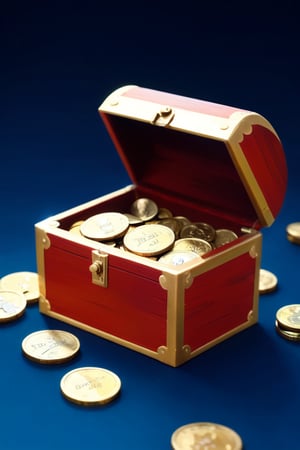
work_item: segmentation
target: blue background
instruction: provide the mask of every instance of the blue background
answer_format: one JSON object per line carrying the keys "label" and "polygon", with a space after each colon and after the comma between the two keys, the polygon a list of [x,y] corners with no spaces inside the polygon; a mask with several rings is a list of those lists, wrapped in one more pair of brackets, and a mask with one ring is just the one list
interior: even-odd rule
{"label": "blue background", "polygon": [[[94,2],[29,2],[2,4],[0,14],[0,169],[1,214],[0,229],[0,276],[19,271],[36,271],[34,233],[34,224],[47,217],[124,186],[130,181],[115,152],[96,110],[109,93],[122,85],[133,84],[256,111],[269,119],[281,138],[285,149],[289,170],[289,181],[285,204],[272,228],[264,230],[263,267],[274,272],[279,278],[278,291],[260,297],[260,323],[223,343],[178,368],[174,369],[132,351],[40,315],[36,304],[28,307],[23,319],[0,326],[1,448],[62,449],[170,449],[170,437],[175,429],[189,422],[212,421],[232,427],[240,434],[246,450],[299,448],[300,437],[299,426],[299,344],[283,340],[275,333],[274,322],[277,309],[286,304],[299,302],[299,268],[300,248],[286,240],[285,228],[288,223],[300,220],[299,202],[300,188],[298,173],[299,161],[299,28],[295,1],[281,3],[253,2],[246,4],[231,2],[185,2],[176,9],[171,3],[117,4]],[[67,403],[59,393],[59,381],[66,371],[82,365],[95,365],[115,371],[123,381],[122,394],[118,400],[102,408],[88,409]],[[41,366],[23,359],[20,348],[22,339],[31,332],[46,327],[58,327],[73,331],[81,340],[81,354],[76,360],[62,366]]]}

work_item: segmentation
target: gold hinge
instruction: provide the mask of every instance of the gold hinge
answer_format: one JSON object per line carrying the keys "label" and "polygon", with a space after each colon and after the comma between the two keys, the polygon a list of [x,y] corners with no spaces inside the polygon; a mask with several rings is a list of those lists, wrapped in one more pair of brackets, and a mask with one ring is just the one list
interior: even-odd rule
{"label": "gold hinge", "polygon": [[170,124],[170,123],[173,119],[175,114],[172,109],[172,108],[168,106],[165,106],[161,108],[159,112],[156,113],[151,123],[159,126],[166,126]]}
{"label": "gold hinge", "polygon": [[108,283],[108,255],[106,254],[101,253],[97,250],[92,250],[92,263],[89,267],[89,269],[92,275],[92,283],[103,287],[107,287]]}

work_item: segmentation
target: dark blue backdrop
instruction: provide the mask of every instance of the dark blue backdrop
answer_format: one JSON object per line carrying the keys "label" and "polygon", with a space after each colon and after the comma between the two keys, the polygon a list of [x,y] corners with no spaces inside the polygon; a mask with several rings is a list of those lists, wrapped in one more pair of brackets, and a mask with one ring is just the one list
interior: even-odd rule
{"label": "dark blue backdrop", "polygon": [[[300,398],[299,375],[299,346],[279,338],[273,329],[276,309],[285,304],[299,302],[299,267],[300,249],[285,239],[285,226],[290,222],[300,220],[298,168],[299,164],[299,27],[294,2],[286,1],[282,4],[219,2],[185,2],[175,9],[174,5],[148,2],[143,5],[115,4],[96,2],[28,2],[11,2],[0,9],[0,135],[1,165],[0,277],[12,272],[27,270],[36,271],[33,223],[125,185],[130,181],[115,153],[96,109],[109,93],[122,85],[134,84],[252,110],[264,115],[273,125],[284,143],[289,169],[289,184],[285,204],[272,228],[264,231],[263,266],[279,276],[278,292],[261,297],[259,324],[212,349],[180,368],[173,369],[126,349],[40,315],[36,305],[29,307],[22,319],[0,327],[1,343],[1,447],[6,450],[25,448],[37,449],[70,448],[121,449],[169,449],[170,436],[177,427],[192,421],[214,421],[233,427],[243,438],[246,450],[299,448],[298,406]],[[60,378],[66,371],[80,365],[97,365],[116,371],[124,382],[120,399],[104,408],[90,410],[70,405],[61,398],[58,387]],[[42,367],[28,362],[21,356],[20,343],[29,332],[49,326],[72,330],[81,339],[82,355],[66,367]]]}

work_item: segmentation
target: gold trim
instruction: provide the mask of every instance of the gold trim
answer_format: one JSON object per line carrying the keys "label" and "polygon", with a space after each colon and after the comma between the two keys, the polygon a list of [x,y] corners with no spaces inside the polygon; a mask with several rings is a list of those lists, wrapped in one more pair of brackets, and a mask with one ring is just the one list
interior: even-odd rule
{"label": "gold trim", "polygon": [[36,256],[37,270],[39,277],[38,276],[39,282],[39,289],[41,297],[42,298],[46,296],[45,270],[44,261],[44,251],[49,248],[51,244],[49,239],[47,235],[44,230],[37,225],[35,225]]}
{"label": "gold trim", "polygon": [[[264,118],[257,114],[254,113],[244,116],[237,126],[233,130],[227,141],[227,148],[234,164],[245,187],[249,197],[255,209],[260,222],[264,226],[269,226],[273,223],[275,219],[271,211],[263,193],[241,148],[241,144],[245,135],[251,134],[253,125],[260,125],[268,129],[279,139],[275,131],[269,122]],[[236,112],[230,118],[236,119]]]}

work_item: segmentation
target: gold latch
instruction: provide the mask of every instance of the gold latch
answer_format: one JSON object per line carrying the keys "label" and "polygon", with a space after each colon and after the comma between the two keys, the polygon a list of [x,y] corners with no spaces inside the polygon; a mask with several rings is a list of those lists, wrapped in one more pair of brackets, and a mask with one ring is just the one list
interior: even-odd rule
{"label": "gold latch", "polygon": [[170,106],[163,106],[160,110],[160,111],[156,113],[151,123],[160,126],[166,126],[170,124],[170,123],[173,119],[175,114]]}
{"label": "gold latch", "polygon": [[101,253],[97,250],[93,250],[92,253],[92,263],[89,267],[89,269],[92,275],[92,283],[96,284],[103,287],[107,287],[108,283],[108,255],[106,254]]}

